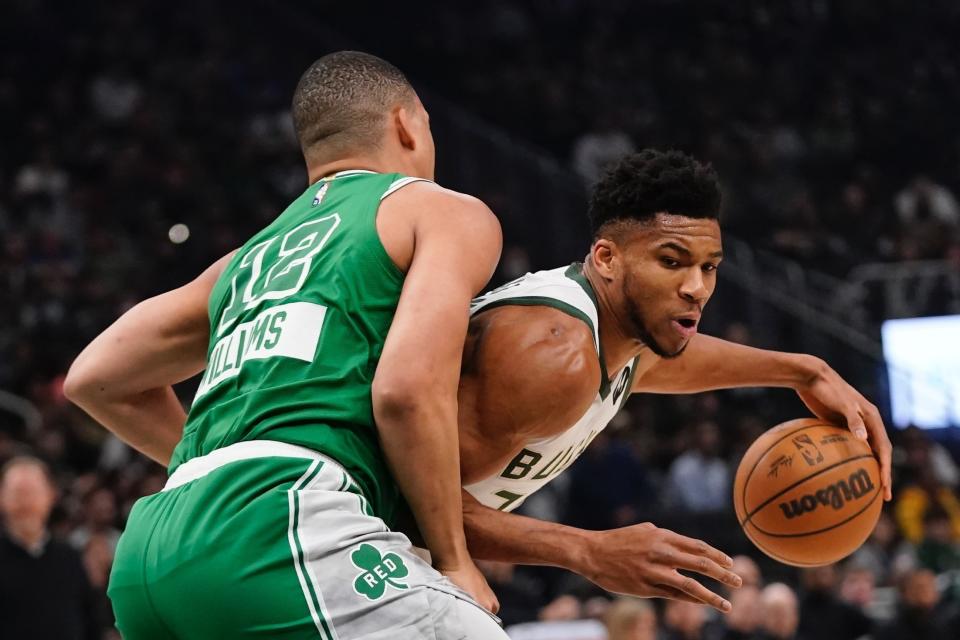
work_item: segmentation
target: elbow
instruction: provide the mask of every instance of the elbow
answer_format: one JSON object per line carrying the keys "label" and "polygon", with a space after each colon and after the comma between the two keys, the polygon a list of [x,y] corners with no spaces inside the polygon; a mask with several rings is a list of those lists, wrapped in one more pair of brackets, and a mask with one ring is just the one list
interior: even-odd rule
{"label": "elbow", "polygon": [[68,371],[63,383],[63,393],[66,398],[75,404],[81,406],[93,396],[97,388],[97,384],[94,379],[82,364],[75,362]]}
{"label": "elbow", "polygon": [[379,376],[375,378],[371,389],[373,410],[378,429],[391,424],[406,424],[417,420],[430,410],[430,406],[438,400],[438,394],[434,384],[423,376],[410,372],[402,376]]}

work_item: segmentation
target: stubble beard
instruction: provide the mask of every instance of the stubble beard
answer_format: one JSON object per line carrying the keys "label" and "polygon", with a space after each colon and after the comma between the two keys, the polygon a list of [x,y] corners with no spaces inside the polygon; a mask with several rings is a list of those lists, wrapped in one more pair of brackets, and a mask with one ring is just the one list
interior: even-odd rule
{"label": "stubble beard", "polygon": [[653,336],[651,331],[647,328],[647,324],[643,314],[630,294],[628,284],[629,276],[627,276],[622,285],[622,293],[632,331],[632,337],[641,341],[656,355],[665,359],[671,359],[679,357],[689,345],[689,340],[676,352],[669,352],[660,345]]}

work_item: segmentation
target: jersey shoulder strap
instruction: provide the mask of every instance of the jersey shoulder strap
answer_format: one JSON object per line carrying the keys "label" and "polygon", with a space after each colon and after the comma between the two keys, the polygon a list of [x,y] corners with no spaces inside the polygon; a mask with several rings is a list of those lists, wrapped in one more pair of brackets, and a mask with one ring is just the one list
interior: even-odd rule
{"label": "jersey shoulder strap", "polygon": [[394,180],[388,187],[380,197],[381,201],[400,189],[410,184],[417,182],[427,182],[433,184],[433,181],[424,178],[403,176]]}
{"label": "jersey shoulder strap", "polygon": [[586,323],[592,332],[597,353],[600,353],[598,333],[598,314],[596,300],[592,289],[582,273],[582,266],[579,262],[567,267],[529,273],[476,298],[471,302],[470,313],[473,315],[492,308],[509,305],[534,306],[547,306],[555,308]]}

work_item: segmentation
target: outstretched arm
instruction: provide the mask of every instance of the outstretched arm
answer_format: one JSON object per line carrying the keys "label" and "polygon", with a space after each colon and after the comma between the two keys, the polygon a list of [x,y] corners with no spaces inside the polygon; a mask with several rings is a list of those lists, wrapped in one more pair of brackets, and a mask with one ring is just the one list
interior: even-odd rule
{"label": "outstretched arm", "polygon": [[186,415],[172,388],[173,384],[189,378],[203,370],[209,337],[208,300],[210,291],[232,254],[219,260],[191,282],[179,288],[141,302],[128,311],[85,348],[71,366],[64,383],[64,394],[122,440],[159,463],[167,464],[175,446],[181,437]]}
{"label": "outstretched arm", "polygon": [[738,387],[772,387],[797,388],[812,381],[825,364],[814,356],[759,349],[702,334],[696,334],[681,355],[675,358],[662,358],[634,380],[632,392],[668,394],[683,394]]}
{"label": "outstretched arm", "polygon": [[822,360],[813,356],[759,349],[699,334],[693,337],[683,354],[676,358],[659,360],[634,381],[632,392],[663,393],[691,393],[737,387],[781,387],[794,389],[812,412],[821,418],[844,424],[859,438],[869,440],[879,460],[886,501],[891,499],[891,446],[878,409]]}
{"label": "outstretched arm", "polygon": [[495,510],[482,505],[464,490],[464,524],[470,553],[477,559],[494,560],[519,564],[556,566],[570,570],[589,579],[607,591],[642,597],[662,597],[706,604],[724,612],[730,609],[730,603],[690,577],[678,573],[680,569],[696,572],[737,588],[742,580],[729,570],[733,561],[725,554],[702,542],[647,523],[605,531],[589,531]]}

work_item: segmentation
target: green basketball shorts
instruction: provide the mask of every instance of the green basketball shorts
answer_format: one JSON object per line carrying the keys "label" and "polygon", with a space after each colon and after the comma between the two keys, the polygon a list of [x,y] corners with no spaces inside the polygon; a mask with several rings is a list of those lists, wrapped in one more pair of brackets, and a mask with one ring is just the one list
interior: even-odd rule
{"label": "green basketball shorts", "polygon": [[360,489],[337,462],[311,450],[279,442],[254,441],[238,443],[186,462],[176,469],[163,491],[137,501],[118,545],[108,591],[124,640],[195,640],[255,638],[286,639],[316,638],[331,640],[507,638],[495,621],[468,596],[413,553],[407,536],[390,530],[374,515]]}

